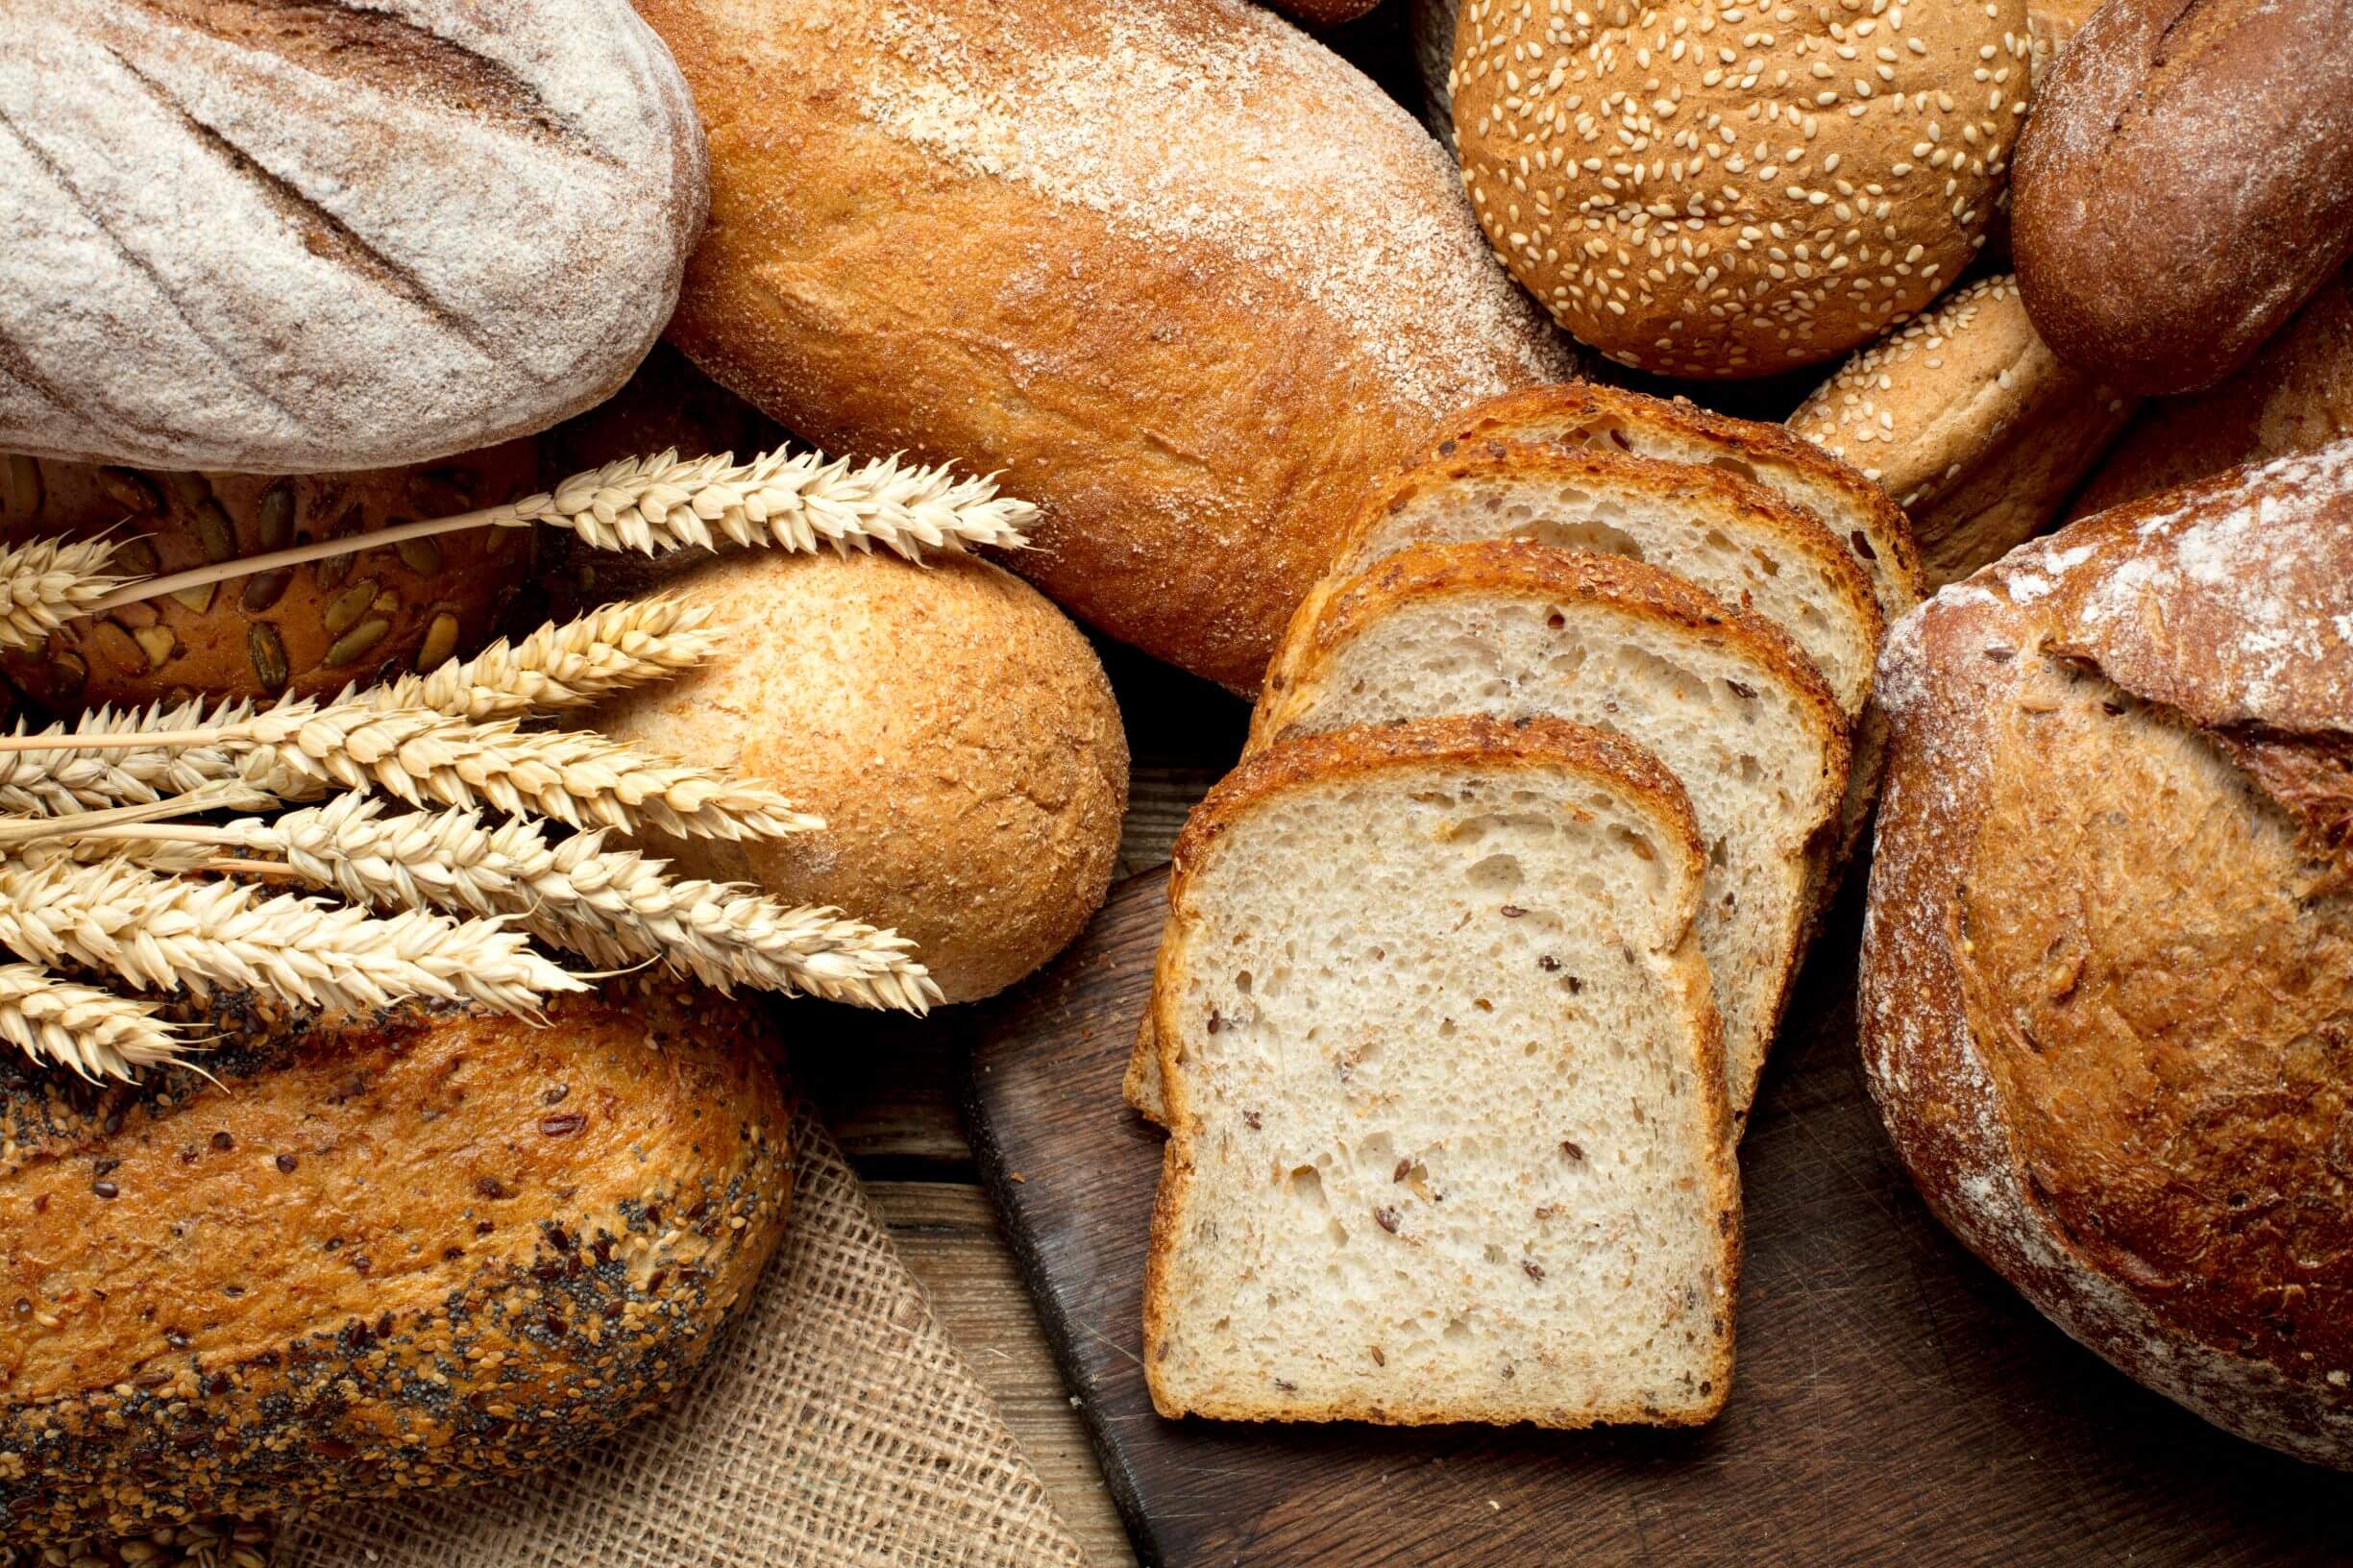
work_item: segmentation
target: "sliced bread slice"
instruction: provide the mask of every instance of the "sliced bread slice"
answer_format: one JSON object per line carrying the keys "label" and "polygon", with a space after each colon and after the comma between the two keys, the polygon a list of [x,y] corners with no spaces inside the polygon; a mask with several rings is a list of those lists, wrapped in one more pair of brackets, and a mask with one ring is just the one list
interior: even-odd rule
{"label": "sliced bread slice", "polygon": [[1717,1023],[1692,929],[1705,861],[1686,798],[1665,768],[1628,741],[1560,722],[1450,718],[1298,738],[1251,756],[1197,807],[1178,844],[1154,1003],[1172,1117],[1144,1282],[1144,1363],[1158,1410],[1230,1419],[1698,1424],[1721,1409],[1729,1383],[1740,1228]]}
{"label": "sliced bread slice", "polygon": [[1261,708],[1253,731],[1260,744],[1287,735],[1458,713],[1565,719],[1626,736],[1654,753],[1690,796],[1708,860],[1697,930],[1724,1023],[1728,1094],[1736,1124],[1751,1105],[1811,921],[1816,890],[1836,848],[1838,813],[1848,775],[1848,721],[1811,662],[1777,629],[1643,563],[1530,545],[1492,542],[1408,548],[1336,591],[1315,625],[1298,629],[1304,644],[1288,688]]}

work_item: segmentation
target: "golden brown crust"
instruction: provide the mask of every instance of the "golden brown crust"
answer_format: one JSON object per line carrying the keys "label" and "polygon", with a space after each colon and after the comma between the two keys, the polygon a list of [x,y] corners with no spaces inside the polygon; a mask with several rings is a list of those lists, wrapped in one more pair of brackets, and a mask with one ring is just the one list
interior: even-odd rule
{"label": "golden brown crust", "polygon": [[2025,303],[2041,333],[2060,356],[2096,378],[2130,391],[2160,395],[2207,387],[2238,367],[2339,267],[2353,247],[2353,53],[2341,46],[2353,15],[2344,0],[2110,0],[2085,23],[2050,70],[2018,151],[2013,245]]}
{"label": "golden brown crust", "polygon": [[2069,527],[1940,596],[1892,640],[1881,682],[1895,735],[1864,945],[1861,1010],[1865,1065],[1893,1140],[1940,1217],[2064,1328],[2135,1377],[2239,1433],[2321,1462],[2353,1468],[2353,1227],[2346,1223],[2342,1078],[2330,1046],[2353,1007],[2353,909],[2342,893],[2347,717],[2353,705],[2353,445],[2341,444],[2110,511]]}
{"label": "golden brown crust", "polygon": [[[1353,508],[1365,475],[1393,468],[1456,406],[1507,386],[1574,373],[1574,355],[1495,266],[1464,210],[1447,160],[1407,115],[1330,52],[1242,0],[943,0],[913,30],[862,0],[648,0],[642,10],[676,51],[711,132],[714,220],[692,264],[672,337],[712,376],[812,440],[846,453],[909,454],[986,472],[1042,508],[1032,551],[1013,562],[1082,621],[1238,691],[1254,687],[1285,618],[1328,560],[1333,523]],[[1189,85],[1181,94],[1160,88],[1162,69]]]}
{"label": "golden brown crust", "polygon": [[195,1515],[260,1513],[317,1500],[453,1484],[545,1465],[617,1428],[681,1385],[755,1281],[780,1235],[790,1190],[786,1109],[768,1059],[773,1036],[751,1007],[667,979],[642,979],[555,1006],[545,1030],[499,1017],[408,1011],[325,1024],[230,1000],[208,1017],[233,1042],[203,1062],[217,1083],[182,1070],[104,1093],[0,1062],[0,1508],[11,1536],[58,1541]]}
{"label": "golden brown crust", "polygon": [[[37,650],[0,655],[0,671],[34,701],[54,709],[181,699],[321,696],[477,649],[492,635],[510,598],[529,575],[538,530],[478,528],[341,556],[123,607],[103,619],[71,622]],[[529,493],[538,483],[536,442],[520,440],[426,464],[354,473],[278,478],[220,473],[176,473],[12,457],[0,492],[0,526],[8,542],[56,536],[130,540],[120,570],[136,574],[170,572],[494,504]]]}

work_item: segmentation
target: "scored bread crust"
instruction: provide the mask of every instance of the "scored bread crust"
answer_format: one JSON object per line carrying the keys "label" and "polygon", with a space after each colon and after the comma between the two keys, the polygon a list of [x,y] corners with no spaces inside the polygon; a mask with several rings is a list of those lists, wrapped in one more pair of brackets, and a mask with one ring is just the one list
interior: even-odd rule
{"label": "scored bread crust", "polygon": [[1160,945],[1150,1005],[1171,1116],[1144,1270],[1143,1342],[1147,1382],[1159,1413],[1229,1419],[1364,1420],[1403,1425],[1446,1423],[1463,1418],[1446,1407],[1337,1402],[1273,1414],[1256,1408],[1172,1407],[1157,1385],[1155,1351],[1169,1330],[1166,1270],[1189,1215],[1197,1125],[1175,1060],[1179,1041],[1172,977],[1185,959],[1181,937],[1186,894],[1194,876],[1220,851],[1226,832],[1256,805],[1296,789],[1398,768],[1450,766],[1490,773],[1517,769],[1564,771],[1603,787],[1648,817],[1683,864],[1683,894],[1667,920],[1663,974],[1690,1023],[1713,1174],[1709,1209],[1723,1216],[1717,1237],[1722,1331],[1717,1336],[1710,1404],[1667,1416],[1633,1406],[1588,1412],[1581,1422],[1560,1423],[1556,1410],[1497,1410],[1481,1418],[1572,1426],[1639,1421],[1694,1426],[1714,1418],[1728,1394],[1743,1238],[1740,1191],[1724,1084],[1723,1041],[1707,972],[1693,937],[1705,852],[1689,800],[1674,775],[1646,749],[1602,731],[1554,719],[1501,721],[1483,716],[1457,716],[1302,736],[1246,757],[1194,808],[1174,847],[1169,884],[1170,933]]}
{"label": "scored bread crust", "polygon": [[[1861,956],[1859,1017],[1866,1076],[1895,1146],[1938,1217],[2060,1327],[2131,1376],[2240,1435],[2323,1463],[2353,1469],[2353,1335],[2338,1303],[2353,1284],[2347,1242],[2333,1065],[2309,1067],[2309,1017],[2343,981],[2342,762],[2353,743],[2353,441],[2240,471],[2077,522],[1935,598],[1891,637],[1880,678],[1894,736]],[[2173,738],[2219,782],[2200,790],[2132,789],[2109,779],[2152,738]],[[2089,680],[2104,724],[2060,777],[2028,767],[2066,738],[2070,710],[2052,696],[2065,672]],[[2218,910],[2249,910],[2267,923],[2208,933],[2199,921]],[[2290,883],[2279,876],[2283,839],[2302,860]]]}
{"label": "scored bread crust", "polygon": [[1533,442],[1609,441],[1631,455],[1705,463],[1757,481],[1837,535],[1839,520],[1824,511],[1822,498],[1835,497],[1852,522],[1844,541],[1866,568],[1885,625],[1891,625],[1919,601],[1923,592],[1922,569],[1912,528],[1902,509],[1884,490],[1835,455],[1777,425],[1731,418],[1679,399],[1660,399],[1588,380],[1509,391],[1474,405],[1443,429],[1427,456],[1451,456],[1457,446],[1481,441]]}

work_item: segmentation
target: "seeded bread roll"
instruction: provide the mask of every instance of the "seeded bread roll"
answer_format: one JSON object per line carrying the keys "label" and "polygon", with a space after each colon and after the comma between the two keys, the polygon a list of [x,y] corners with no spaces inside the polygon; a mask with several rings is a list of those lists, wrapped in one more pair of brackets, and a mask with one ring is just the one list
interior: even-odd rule
{"label": "seeded bread roll", "polygon": [[1932,588],[1966,576],[2055,523],[2071,492],[2127,424],[2139,400],[2098,384],[2055,357],[2035,333],[2012,279],[2003,275],[1970,284],[1849,360],[1789,419],[1789,428],[1880,483],[1908,515],[1927,583]]}
{"label": "seeded bread roll", "polygon": [[2343,46],[2353,16],[2347,0],[2110,0],[2088,20],[2052,70],[2019,151],[2013,249],[2027,308],[2052,351],[2090,376],[2136,392],[2161,395],[2207,387],[2240,366],[2353,253],[2353,51]]}
{"label": "seeded bread roll", "polygon": [[767,1060],[776,1042],[754,1008],[666,979],[640,979],[551,1004],[548,1028],[465,1012],[406,1010],[328,1024],[231,999],[200,1018],[226,1038],[194,1070],[153,1073],[142,1087],[100,1090],[0,1057],[0,1536],[40,1545],[217,1513],[262,1514],[324,1500],[460,1484],[548,1466],[615,1431],[682,1386],[748,1294],[782,1235],[790,1189],[786,1106]]}
{"label": "seeded bread roll", "polygon": [[[0,654],[0,670],[33,700],[54,710],[178,699],[315,696],[435,664],[489,640],[511,595],[529,576],[537,530],[476,529],[351,553],[137,603],[66,625],[38,650]],[[276,478],[90,466],[16,456],[7,458],[0,522],[8,541],[62,535],[130,537],[123,563],[134,573],[172,572],[312,541],[359,535],[405,519],[449,515],[529,494],[538,481],[536,445],[524,439],[429,465],[339,475]]]}
{"label": "seeded bread roll", "polygon": [[1513,273],[1578,337],[1619,362],[1670,376],[1747,379],[1819,361],[1858,346],[1954,283],[1981,247],[2027,99],[2029,41],[2024,0],[1973,0],[1967,4],[1786,8],[1769,16],[1742,0],[1676,0],[1585,11],[1476,0],[1464,6],[1456,35],[1452,103],[1465,182],[1482,225]]}
{"label": "seeded bread roll", "polygon": [[1406,460],[1441,418],[1483,395],[1574,373],[1573,352],[1510,285],[1470,220],[1452,165],[1410,116],[1323,45],[1247,0],[645,0],[642,11],[676,50],[712,129],[715,224],[694,260],[672,337],[712,377],[809,439],[845,453],[915,455],[1001,474],[1007,491],[1041,504],[1036,549],[1010,561],[1085,623],[1212,679],[1248,691],[1368,478]]}
{"label": "seeded bread roll", "polygon": [[1893,635],[1878,685],[1894,732],[1864,938],[1859,1013],[1868,1078],[1896,1147],[1940,1218],[2060,1326],[2132,1376],[2237,1433],[2321,1463],[2353,1467],[2353,1209],[2345,1203],[2348,1141],[2341,1039],[2353,999],[2353,900],[2348,900],[2343,781],[2353,732],[2353,442],[2243,470],[2077,523],[1940,595]]}
{"label": "seeded bread roll", "polygon": [[786,902],[832,905],[909,937],[950,1002],[985,997],[1033,971],[1071,940],[1100,904],[1111,879],[1126,796],[1128,756],[1119,714],[1094,651],[1075,627],[1025,583],[979,560],[948,556],[920,567],[895,558],[748,552],[704,561],[666,585],[713,608],[726,627],[726,652],[706,667],[603,706],[590,722],[610,736],[769,783],[827,821],[824,830],[772,843],[660,842],[659,849],[693,874],[756,883]]}
{"label": "seeded bread roll", "polygon": [[2252,461],[2316,450],[2353,433],[2353,274],[2341,271],[2246,367],[2203,393],[2151,403],[2070,506],[2070,517],[2083,517]]}
{"label": "seeded bread roll", "polygon": [[12,11],[10,47],[0,54],[0,450],[156,467],[307,473],[417,462],[534,431],[610,394],[662,330],[707,205],[702,137],[675,63],[623,0],[323,0],[298,5],[238,0],[60,0]]}

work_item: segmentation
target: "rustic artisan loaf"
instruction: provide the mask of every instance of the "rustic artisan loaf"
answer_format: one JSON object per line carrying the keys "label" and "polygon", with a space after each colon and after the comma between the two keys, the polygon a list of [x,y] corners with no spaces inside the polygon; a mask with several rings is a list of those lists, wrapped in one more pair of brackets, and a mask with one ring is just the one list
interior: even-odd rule
{"label": "rustic artisan loaf", "polygon": [[[52,709],[179,699],[317,696],[471,652],[492,635],[511,596],[530,576],[538,530],[477,529],[354,552],[139,602],[66,625],[38,649],[0,654],[0,671],[29,698]],[[539,483],[535,444],[521,440],[430,464],[360,473],[275,478],[219,473],[166,472],[10,457],[0,494],[0,538],[127,536],[117,569],[129,573],[173,572],[331,538],[360,536],[398,521],[453,514],[528,495]]]}
{"label": "rustic artisan loaf", "polygon": [[1789,419],[1789,428],[1880,483],[1907,513],[1930,586],[1963,577],[2055,523],[2076,486],[2124,428],[2139,401],[2105,386],[2058,359],[2035,333],[2012,278],[2000,275],[1967,285],[1850,359]]}
{"label": "rustic artisan loaf", "polygon": [[2132,391],[2160,394],[2206,387],[2241,365],[2353,253],[2353,51],[2343,46],[2353,14],[2342,0],[2110,0],[2088,20],[2051,68],[2018,153],[2012,250],[2028,311],[2053,352],[2090,376]]}
{"label": "rustic artisan loaf", "polygon": [[790,903],[829,904],[910,937],[948,1001],[985,997],[1037,968],[1075,936],[1101,902],[1115,866],[1129,767],[1120,716],[1094,650],[1069,622],[1022,581],[975,558],[946,556],[920,567],[895,558],[749,552],[709,559],[665,585],[712,610],[724,627],[724,651],[700,669],[605,704],[589,721],[609,736],[771,784],[827,821],[824,830],[772,842],[660,841],[659,849],[698,875],[752,881]]}
{"label": "rustic artisan loaf", "polygon": [[712,129],[715,223],[691,266],[674,338],[716,379],[820,445],[874,456],[897,450],[987,472],[1042,509],[1034,550],[1013,561],[1080,620],[1237,690],[1253,688],[1287,615],[1325,564],[1333,532],[1371,476],[1405,461],[1447,413],[1504,387],[1570,375],[1574,354],[1508,282],[1481,239],[1445,157],[1403,110],[1328,49],[1244,0],[645,0],[642,11],[676,50]]}
{"label": "rustic artisan loaf", "polygon": [[1752,378],[1816,362],[1859,345],[1952,284],[1978,253],[2026,106],[2029,46],[2025,1],[1754,9],[1745,0],[1656,0],[1591,8],[1465,0],[1456,35],[1452,103],[1465,183],[1481,223],[1515,276],[1578,337],[1619,362],[1676,377]]}
{"label": "rustic artisan loaf", "polygon": [[195,1070],[156,1073],[141,1087],[97,1090],[0,1060],[0,1515],[9,1540],[54,1542],[201,1514],[271,1512],[315,1501],[460,1483],[549,1465],[618,1428],[681,1386],[748,1293],[781,1235],[790,1188],[785,1108],[768,1061],[773,1038],[753,1010],[670,980],[642,979],[556,1004],[544,1030],[502,1017],[406,1010],[343,1023],[282,1017],[233,999],[207,1017],[227,1038]]}
{"label": "rustic artisan loaf", "polygon": [[2353,1006],[2353,902],[2346,897],[2345,783],[2353,712],[2353,442],[2247,469],[2075,524],[1942,594],[1892,637],[1880,686],[1895,730],[1864,943],[1860,1015],[1868,1076],[1897,1147],[1939,1216],[2066,1330],[2133,1376],[2242,1435],[2323,1462],[2353,1468],[2353,1207],[2349,1209],[2342,1034]]}
{"label": "rustic artisan loaf", "polygon": [[2082,517],[2248,462],[2316,450],[2353,433],[2353,272],[2341,271],[2245,367],[2204,392],[2149,404],[2070,505],[2070,517]]}
{"label": "rustic artisan loaf", "polygon": [[1254,746],[1293,734],[1459,713],[1564,719],[1630,739],[1659,759],[1688,794],[1707,857],[1696,931],[1723,1022],[1728,1100],[1736,1123],[1752,1104],[1837,834],[1849,766],[1848,720],[1809,660],[1777,629],[1635,560],[1493,542],[1408,548],[1336,591],[1315,624],[1293,630],[1301,648],[1287,689],[1262,705],[1253,725]]}
{"label": "rustic artisan loaf", "polygon": [[158,467],[305,473],[398,465],[468,450],[549,426],[618,387],[667,321],[706,206],[702,138],[676,65],[623,0],[388,0],[280,6],[246,0],[63,0],[17,12],[0,65],[0,265],[11,282],[0,300],[0,450]]}
{"label": "rustic artisan loaf", "polygon": [[1690,1424],[1716,1414],[1729,1387],[1740,1203],[1727,1123],[1718,1029],[1691,931],[1704,859],[1682,791],[1655,761],[1625,742],[1567,723],[1455,718],[1300,738],[1256,755],[1210,794],[1179,838],[1154,1001],[1173,1115],[1144,1282],[1144,1369],[1159,1411],[1234,1419]]}

